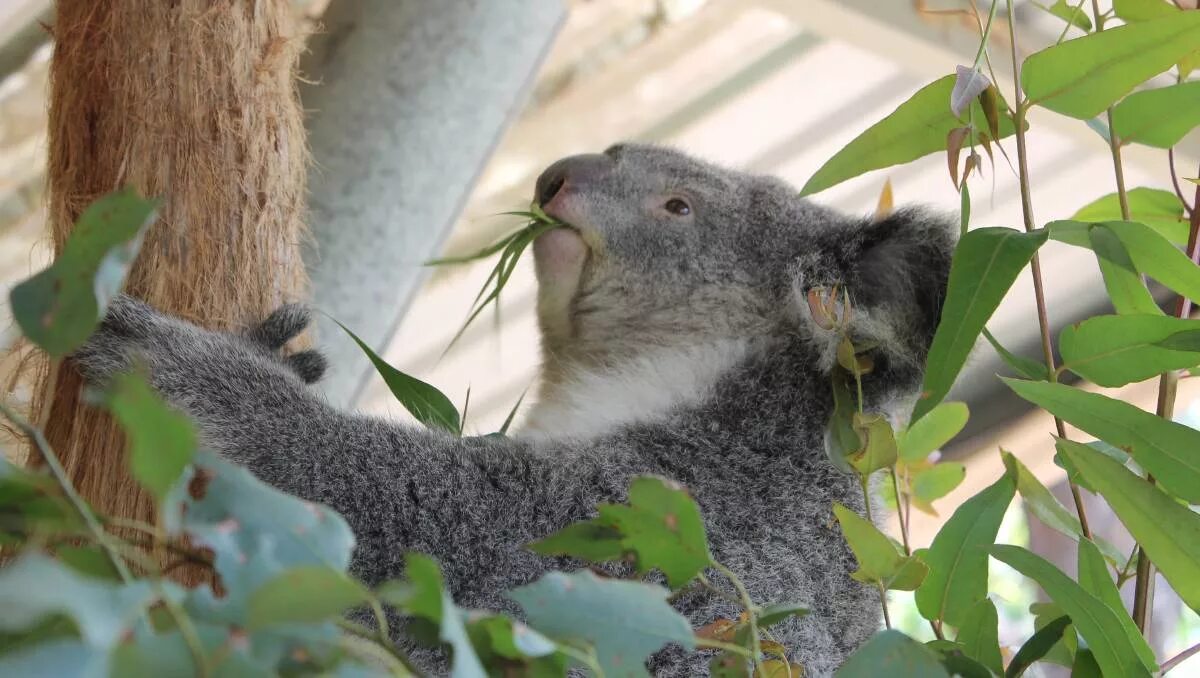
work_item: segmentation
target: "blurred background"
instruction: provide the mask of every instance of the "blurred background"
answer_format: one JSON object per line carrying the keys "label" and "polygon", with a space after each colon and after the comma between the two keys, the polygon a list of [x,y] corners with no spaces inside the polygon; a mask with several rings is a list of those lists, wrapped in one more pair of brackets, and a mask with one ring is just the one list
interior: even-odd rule
{"label": "blurred background", "polygon": [[[532,271],[527,261],[518,268],[495,313],[487,310],[445,356],[493,262],[432,270],[421,265],[429,256],[473,252],[522,224],[497,213],[527,207],[539,170],[559,157],[631,139],[668,144],[725,165],[781,176],[799,187],[843,145],[927,83],[973,61],[979,31],[963,0],[576,0],[564,3],[494,2],[517,18],[509,44],[447,44],[453,35],[425,35],[449,54],[476,51],[481,64],[522,48],[534,55],[508,89],[510,107],[477,154],[459,163],[456,183],[444,186],[450,217],[406,223],[406,213],[394,213],[380,231],[397,228],[414,247],[384,249],[398,276],[359,313],[386,318],[371,338],[392,364],[439,387],[461,407],[470,389],[467,432],[494,432],[534,380],[539,358]],[[47,262],[43,225],[47,74],[53,47],[43,24],[54,20],[46,0],[0,0],[0,291],[0,348],[7,348],[17,336],[6,307],[8,288]],[[1030,411],[992,376],[1005,370],[990,348],[981,345],[951,398],[968,402],[973,416],[967,430],[944,454],[967,464],[966,482],[935,505],[939,515],[914,519],[914,546],[926,545],[959,502],[995,480],[1002,471],[998,447],[1012,451],[1066,503],[1065,474],[1053,461],[1050,418]],[[1087,125],[1035,109],[1031,117],[1030,155],[1037,222],[1070,217],[1078,208],[1115,189],[1107,141]],[[916,202],[957,213],[959,198],[940,154],[904,166],[876,171],[822,192],[813,199],[848,212],[870,215],[886,182],[890,181],[897,205]],[[1090,253],[1052,242],[1042,250],[1051,322],[1057,328],[1108,308],[1098,269]],[[1021,210],[1015,174],[1002,154],[971,179],[972,226],[1020,226]],[[1026,273],[988,325],[1005,347],[1032,358],[1040,356],[1032,286]],[[1200,641],[1200,619],[1182,606],[1160,578],[1152,637],[1161,657]],[[1018,645],[1033,629],[1015,620],[1040,594],[1031,584],[995,563],[994,598],[1005,616],[1001,640]],[[1001,539],[1031,546],[1071,573],[1075,551],[1066,539],[1041,527],[1014,503]],[[379,415],[406,418],[381,381],[349,367],[341,373],[334,398]],[[1030,53],[1058,40],[1066,25],[1030,0],[1016,1],[1018,52]],[[1133,146],[1124,152],[1127,186],[1172,189],[1165,152]],[[1006,30],[993,31],[991,49],[999,88],[1010,102],[1013,89]],[[1191,425],[1200,424],[1200,380],[1181,382],[1176,418]],[[1200,139],[1194,131],[1175,151],[1181,175],[1190,175],[1200,159]],[[5,397],[29,398],[13,371],[18,355],[5,351],[0,370]],[[1123,548],[1129,543],[1118,523],[1094,502],[1092,526]],[[1118,389],[1118,396],[1153,410],[1155,383]],[[903,595],[892,601],[908,631],[929,634]],[[292,3],[303,20],[317,27],[327,9],[327,0]],[[371,143],[372,127],[348,116],[339,133]],[[336,163],[326,164],[314,132],[315,182]],[[474,96],[469,67],[462,81],[449,84],[462,96]],[[417,13],[441,11],[441,3],[399,2]],[[357,311],[329,302],[326,312],[347,320]],[[327,127],[339,110],[327,101],[320,117]],[[1200,661],[1192,661],[1179,670],[1177,675],[1200,675]],[[318,244],[333,237],[314,221]],[[326,72],[329,85],[355,74]],[[342,340],[324,328],[320,341]],[[336,23],[317,37],[338,36]],[[404,152],[383,142],[380,152]],[[529,14],[527,35],[518,21]],[[404,191],[405,174],[393,180]]]}

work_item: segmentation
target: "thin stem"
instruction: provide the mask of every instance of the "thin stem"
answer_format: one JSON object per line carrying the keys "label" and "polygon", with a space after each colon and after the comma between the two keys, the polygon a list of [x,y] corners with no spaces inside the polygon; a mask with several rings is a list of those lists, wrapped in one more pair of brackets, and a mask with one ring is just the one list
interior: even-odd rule
{"label": "thin stem", "polygon": [[1200,652],[1200,643],[1183,651],[1171,658],[1163,662],[1160,667],[1160,676],[1175,668],[1180,664]]}
{"label": "thin stem", "polygon": [[752,661],[756,669],[760,668],[762,651],[760,633],[757,621],[757,608],[750,597],[748,592],[741,580],[730,570],[719,562],[714,561],[713,566],[724,575],[737,590],[741,599],[742,604],[747,613],[751,634],[752,645],[751,649],[753,654]]}
{"label": "thin stem", "polygon": [[344,619],[338,619],[335,623],[342,629],[359,638],[370,642],[373,647],[384,650],[389,658],[397,662],[412,675],[417,676],[423,675],[412,664],[407,655],[393,644],[388,638],[383,636],[376,630],[369,629],[357,623]]}
{"label": "thin stem", "polygon": [[[1024,227],[1028,233],[1036,229],[1033,213],[1026,141],[1024,130],[1028,103],[1024,98],[1020,84],[1020,65],[1018,61],[1013,0],[1008,0],[1008,23],[1015,94],[1015,132],[1017,147],[1019,181]],[[1056,372],[1039,254],[1035,253],[1030,261],[1043,353],[1049,376]],[[1080,490],[1077,485],[1068,478],[1069,486],[1084,536],[1091,540],[1092,536]],[[1061,418],[1054,416],[1057,435],[1061,438],[1067,438],[1065,426]]]}
{"label": "thin stem", "polygon": [[84,522],[89,531],[100,545],[116,571],[124,582],[132,582],[132,576],[118,552],[99,522],[75,489],[56,455],[40,430],[36,428],[5,405],[0,402],[0,414],[7,419],[27,436],[41,455],[63,493]]}
{"label": "thin stem", "polygon": [[737,654],[750,660],[751,656],[751,652],[742,646],[718,640],[696,636],[695,642],[698,647],[722,650]]}
{"label": "thin stem", "polygon": [[1183,206],[1186,214],[1190,217],[1193,212],[1196,208],[1188,202],[1183,194],[1182,188],[1178,180],[1178,174],[1175,166],[1174,147],[1168,148],[1168,162],[1170,175],[1175,193]]}
{"label": "thin stem", "polygon": [[892,627],[888,606],[886,591],[882,582],[878,582],[877,585],[886,629],[891,629]]}
{"label": "thin stem", "polygon": [[898,465],[894,465],[891,470],[891,473],[897,505],[897,514],[901,532],[904,551],[906,556],[911,556],[911,549],[909,541],[908,528],[908,524],[904,514],[904,499],[901,494],[898,478]]}
{"label": "thin stem", "polygon": [[202,643],[191,619],[180,605],[169,596],[162,583],[161,579],[155,577],[153,581],[156,592],[178,628],[196,664],[200,676],[207,677],[211,675],[212,671]]}
{"label": "thin stem", "polygon": [[727,601],[740,606],[744,604],[742,599],[727,592],[716,586],[701,572],[698,576],[698,580],[703,587],[707,589],[715,595]]}

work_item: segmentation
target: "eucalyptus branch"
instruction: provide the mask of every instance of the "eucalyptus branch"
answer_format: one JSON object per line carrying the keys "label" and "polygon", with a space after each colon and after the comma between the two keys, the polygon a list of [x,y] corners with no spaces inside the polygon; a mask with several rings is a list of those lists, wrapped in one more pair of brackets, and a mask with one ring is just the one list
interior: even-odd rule
{"label": "eucalyptus branch", "polygon": [[1196,208],[1194,204],[1189,204],[1185,197],[1181,186],[1178,180],[1178,174],[1175,166],[1174,147],[1168,148],[1168,165],[1174,191],[1183,206],[1185,212],[1190,218]]}
{"label": "eucalyptus branch", "polygon": [[1175,668],[1180,664],[1200,652],[1200,643],[1185,650],[1165,661],[1161,663],[1159,675],[1160,676]]}
{"label": "eucalyptus branch", "polygon": [[[1014,122],[1017,147],[1019,181],[1024,227],[1027,232],[1035,231],[1036,227],[1033,213],[1026,141],[1024,130],[1029,103],[1023,96],[1020,83],[1020,66],[1018,61],[1013,0],[1009,0],[1007,12],[1015,95],[1014,100]],[[1039,254],[1035,252],[1030,261],[1044,359],[1050,376],[1055,374],[1055,364]],[[1084,537],[1091,539],[1092,535],[1080,491],[1076,483],[1068,477],[1068,482]],[[1060,438],[1068,438],[1062,418],[1054,416],[1056,431]]]}
{"label": "eucalyptus branch", "polygon": [[748,622],[750,628],[752,645],[751,650],[753,654],[752,662],[756,670],[761,669],[761,657],[762,653],[760,633],[757,621],[757,609],[744,585],[734,572],[714,560],[713,567],[723,574],[737,590],[743,606],[747,612]]}
{"label": "eucalyptus branch", "polygon": [[912,553],[909,541],[909,522],[911,519],[911,507],[909,507],[910,514],[906,517],[904,509],[908,501],[907,497],[901,495],[898,477],[898,463],[891,468],[891,473],[897,506],[897,516],[901,533],[904,551],[906,556],[911,556]]}
{"label": "eucalyptus branch", "polygon": [[45,438],[42,432],[2,403],[0,403],[0,414],[9,421],[28,437],[40,454],[63,493],[81,518],[92,535],[100,545],[119,576],[126,583],[132,581],[132,576],[107,533],[80,495],[76,491],[60,461]]}

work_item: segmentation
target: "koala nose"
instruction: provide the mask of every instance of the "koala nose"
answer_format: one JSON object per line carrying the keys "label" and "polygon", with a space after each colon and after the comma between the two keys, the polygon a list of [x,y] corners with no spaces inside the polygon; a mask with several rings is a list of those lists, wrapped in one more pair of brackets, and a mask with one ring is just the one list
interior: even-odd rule
{"label": "koala nose", "polygon": [[537,179],[535,189],[535,199],[539,206],[544,207],[559,194],[563,187],[569,185],[574,188],[580,188],[605,176],[616,164],[610,156],[599,154],[582,154],[560,159],[549,166]]}

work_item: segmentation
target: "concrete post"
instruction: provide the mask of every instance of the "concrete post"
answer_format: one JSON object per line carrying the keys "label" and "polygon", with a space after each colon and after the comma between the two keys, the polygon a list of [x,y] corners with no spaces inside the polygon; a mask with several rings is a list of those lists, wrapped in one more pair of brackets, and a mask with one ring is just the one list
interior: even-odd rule
{"label": "concrete post", "polygon": [[[314,162],[310,175],[309,222],[315,241],[306,255],[315,306],[337,318],[381,353],[424,275],[421,262],[435,256],[489,156],[524,101],[526,93],[566,14],[564,0],[333,0],[323,20],[325,32],[316,39],[303,72],[316,83],[302,89]],[[360,350],[334,325],[323,318],[318,325],[321,343],[332,365],[325,387],[332,403],[353,404],[372,369]]]}

